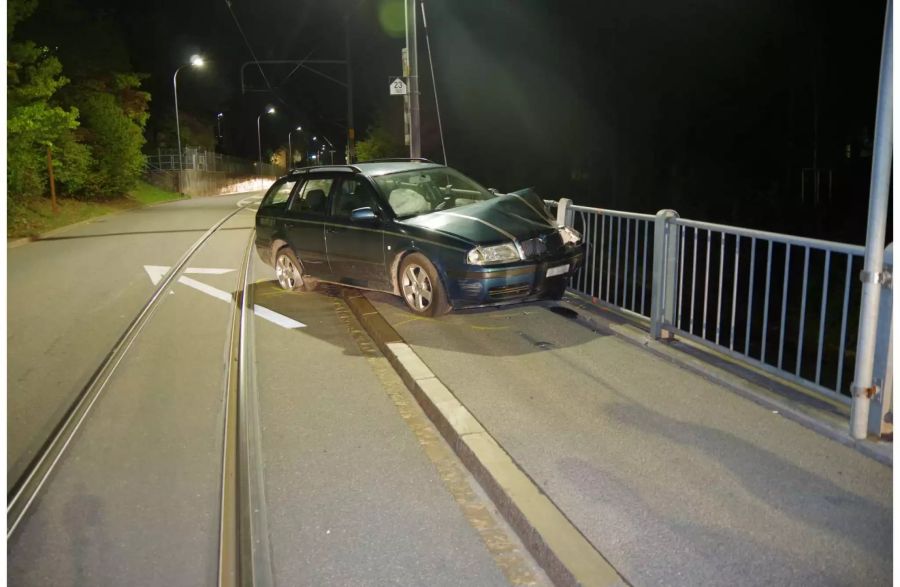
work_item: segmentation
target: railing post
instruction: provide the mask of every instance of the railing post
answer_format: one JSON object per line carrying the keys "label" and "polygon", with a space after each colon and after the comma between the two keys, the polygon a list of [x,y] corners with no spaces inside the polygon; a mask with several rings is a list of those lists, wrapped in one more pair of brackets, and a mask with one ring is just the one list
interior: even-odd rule
{"label": "railing post", "polygon": [[654,228],[653,268],[652,279],[651,316],[651,336],[656,339],[664,338],[669,339],[673,338],[673,332],[665,327],[674,325],[675,307],[676,302],[675,297],[677,275],[678,235],[677,227],[669,221],[679,217],[676,211],[667,209],[657,212]]}
{"label": "railing post", "polygon": [[890,189],[892,158],[892,57],[892,0],[888,0],[886,9],[873,143],[872,165],[864,263],[860,278],[862,282],[859,325],[853,381],[851,387],[852,399],[850,425],[850,436],[855,439],[865,439],[868,430],[870,401],[874,394],[873,373],[875,350],[876,324],[883,283],[883,256]]}
{"label": "railing post", "polygon": [[574,223],[574,211],[570,208],[573,203],[571,199],[567,198],[560,198],[557,207],[557,226],[565,226],[572,227]]}
{"label": "railing post", "polygon": [[868,434],[880,437],[887,429],[886,415],[892,410],[892,262],[893,245],[891,242],[885,250],[883,264],[883,274],[887,277],[882,283],[875,338],[875,350],[872,383],[876,390],[876,394],[872,397],[869,412]]}

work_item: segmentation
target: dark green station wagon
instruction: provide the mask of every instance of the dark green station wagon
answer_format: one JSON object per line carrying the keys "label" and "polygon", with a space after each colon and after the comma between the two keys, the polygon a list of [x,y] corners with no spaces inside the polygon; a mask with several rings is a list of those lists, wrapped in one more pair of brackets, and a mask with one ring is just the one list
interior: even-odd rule
{"label": "dark green station wagon", "polygon": [[273,266],[280,286],[289,290],[309,290],[318,280],[401,295],[412,312],[427,316],[439,315],[451,309],[503,304],[516,301],[562,297],[569,277],[578,269],[584,255],[580,235],[572,229],[558,226],[539,196],[531,190],[498,195],[451,168],[424,160],[383,160],[343,166],[326,166],[298,169],[277,180],[262,199],[256,218],[256,248],[263,261]]}

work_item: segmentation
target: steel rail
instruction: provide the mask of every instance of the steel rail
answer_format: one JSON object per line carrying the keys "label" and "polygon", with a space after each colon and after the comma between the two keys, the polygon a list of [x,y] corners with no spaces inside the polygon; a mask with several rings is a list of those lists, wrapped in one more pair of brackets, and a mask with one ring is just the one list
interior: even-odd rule
{"label": "steel rail", "polygon": [[267,587],[274,584],[272,563],[267,524],[268,517],[265,496],[257,392],[254,366],[254,307],[251,274],[251,262],[255,231],[251,231],[251,235],[244,253],[239,271],[238,289],[233,302],[230,333],[226,357],[225,412],[223,423],[223,441],[218,564],[218,586],[223,587],[244,586]]}
{"label": "steel rail", "polygon": [[7,518],[7,538],[10,538],[43,487],[90,411],[137,337],[158,307],[164,293],[181,274],[190,259],[217,230],[245,207],[239,207],[222,218],[198,238],[161,280],[154,292],[116,342],[82,389],[44,444],[8,495]]}

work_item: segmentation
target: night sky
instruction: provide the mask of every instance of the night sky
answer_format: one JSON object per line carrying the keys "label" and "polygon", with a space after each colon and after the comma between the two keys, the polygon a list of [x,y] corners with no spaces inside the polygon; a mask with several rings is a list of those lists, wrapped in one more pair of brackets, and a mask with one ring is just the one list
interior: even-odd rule
{"label": "night sky", "polygon": [[[884,10],[884,2],[821,2],[809,0],[566,2],[495,0],[429,0],[426,4],[449,163],[486,185],[505,191],[533,185],[547,198],[570,196],[579,203],[645,213],[669,206],[687,217],[862,243],[863,239]],[[256,116],[269,104],[279,112],[262,123],[264,149],[286,144],[289,129],[301,124],[332,139],[342,154],[346,114],[345,89],[302,69],[288,78],[292,66],[266,67],[272,91],[241,93],[240,64],[252,59],[224,0],[159,0],[147,3],[83,0],[77,3],[122,25],[134,70],[150,74],[145,85],[153,96],[150,127],[173,112],[172,74],[195,51],[210,60],[204,71],[183,70],[178,79],[181,112],[213,124],[217,112],[223,112],[224,152],[256,159]],[[402,0],[235,0],[230,4],[259,59],[344,59],[344,21],[348,16],[353,61],[357,137],[380,115],[402,134],[402,98],[388,96],[389,76],[401,74]],[[423,156],[441,160],[431,80],[420,19],[420,58]],[[247,67],[247,83],[255,89],[267,88],[257,69]],[[342,66],[321,66],[328,75],[343,78]],[[819,195],[814,194],[815,165],[819,170]]]}

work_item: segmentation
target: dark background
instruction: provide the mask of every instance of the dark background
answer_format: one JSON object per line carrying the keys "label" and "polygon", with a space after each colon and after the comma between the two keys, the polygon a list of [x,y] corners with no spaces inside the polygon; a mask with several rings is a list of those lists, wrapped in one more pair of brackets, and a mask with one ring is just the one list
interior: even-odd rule
{"label": "dark background", "polygon": [[[672,207],[685,217],[859,243],[864,241],[877,84],[885,4],[879,1],[854,3],[795,0],[592,2],[555,2],[531,0],[429,0],[426,5],[449,164],[487,185],[506,191],[532,185],[547,198],[572,197],[577,203],[644,213]],[[108,0],[80,0],[81,7],[120,24],[134,69],[149,74],[145,85],[152,95],[149,143],[173,111],[172,74],[195,51],[210,60],[203,70],[184,69],[179,75],[180,112],[214,126],[217,112],[224,112],[220,151],[256,160],[256,116],[269,104],[279,112],[262,120],[264,149],[286,144],[288,131],[300,124],[331,139],[342,156],[346,133],[346,93],[339,85],[302,70],[288,77],[292,66],[265,67],[271,90],[254,67],[246,68],[247,84],[264,92],[241,93],[239,66],[252,58],[225,0],[160,0],[145,3]],[[235,0],[230,4],[258,59],[344,59],[344,21],[349,18],[358,138],[380,115],[400,137],[402,133],[402,98],[388,96],[388,77],[401,74],[402,2],[374,0]],[[442,160],[424,37],[419,19],[423,157]],[[321,66],[330,76],[344,77],[342,66]],[[399,24],[399,36],[390,33]]]}

